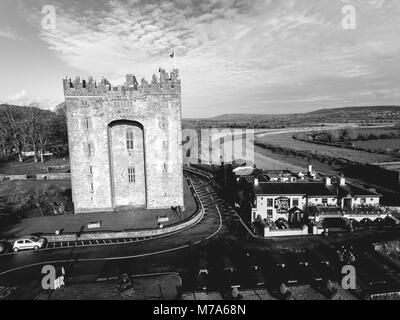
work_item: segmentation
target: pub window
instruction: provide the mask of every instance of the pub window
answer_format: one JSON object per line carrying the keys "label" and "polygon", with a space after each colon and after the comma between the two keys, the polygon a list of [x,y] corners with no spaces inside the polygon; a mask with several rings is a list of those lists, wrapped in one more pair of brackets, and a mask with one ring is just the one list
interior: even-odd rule
{"label": "pub window", "polygon": [[362,204],[366,204],[366,198],[360,198],[360,203]]}
{"label": "pub window", "polygon": [[134,148],[134,134],[132,130],[127,130],[126,135],[127,150],[130,151],[132,151]]}
{"label": "pub window", "polygon": [[133,167],[129,167],[128,170],[128,177],[129,183],[135,183],[136,179],[135,172],[135,168]]}
{"label": "pub window", "polygon": [[293,201],[293,206],[298,206],[299,204],[299,199],[298,198],[294,198]]}
{"label": "pub window", "polygon": [[273,198],[268,198],[267,201],[267,207],[273,207]]}
{"label": "pub window", "polygon": [[267,215],[269,219],[272,219],[273,217],[273,210],[267,210]]}
{"label": "pub window", "polygon": [[327,205],[328,203],[328,199],[324,198],[323,197],[322,202],[323,205]]}

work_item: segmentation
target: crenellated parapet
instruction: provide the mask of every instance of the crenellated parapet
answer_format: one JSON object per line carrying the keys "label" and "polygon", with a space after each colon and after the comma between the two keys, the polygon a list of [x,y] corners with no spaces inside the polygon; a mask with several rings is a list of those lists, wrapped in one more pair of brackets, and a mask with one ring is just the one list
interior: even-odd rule
{"label": "crenellated parapet", "polygon": [[114,86],[106,79],[102,78],[99,82],[95,81],[90,76],[86,81],[77,76],[75,80],[69,78],[63,79],[64,94],[66,97],[95,96],[136,96],[159,95],[181,95],[181,81],[179,78],[179,69],[174,69],[169,73],[160,67],[159,72],[159,78],[154,74],[150,83],[143,78],[138,82],[134,74],[126,74],[126,81],[124,85]]}

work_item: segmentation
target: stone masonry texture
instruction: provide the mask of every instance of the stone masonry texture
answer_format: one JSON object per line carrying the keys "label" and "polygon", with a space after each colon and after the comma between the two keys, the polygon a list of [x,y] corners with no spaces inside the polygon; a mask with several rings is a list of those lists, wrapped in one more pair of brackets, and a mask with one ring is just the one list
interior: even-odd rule
{"label": "stone masonry texture", "polygon": [[67,112],[72,191],[75,213],[114,211],[121,207],[144,207],[150,209],[162,209],[174,206],[184,206],[183,193],[182,142],[181,82],[178,78],[180,72],[176,69],[169,73],[160,68],[158,77],[154,76],[150,83],[143,79],[138,83],[134,75],[127,75],[125,85],[114,87],[104,78],[98,83],[91,78],[87,80],[75,79],[64,79],[63,83]]}

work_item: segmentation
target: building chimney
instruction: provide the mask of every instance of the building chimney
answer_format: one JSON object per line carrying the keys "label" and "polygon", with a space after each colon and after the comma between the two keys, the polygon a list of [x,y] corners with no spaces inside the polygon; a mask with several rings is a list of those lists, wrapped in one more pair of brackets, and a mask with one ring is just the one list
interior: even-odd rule
{"label": "building chimney", "polygon": [[344,176],[342,176],[344,175],[340,176],[340,185],[342,186],[346,185],[346,180]]}
{"label": "building chimney", "polygon": [[309,165],[308,168],[308,174],[311,175],[312,175],[313,169],[312,165]]}
{"label": "building chimney", "polygon": [[254,181],[254,186],[258,186],[259,185],[259,181],[258,178],[255,178]]}
{"label": "building chimney", "polygon": [[332,181],[330,177],[325,177],[324,180],[326,186],[331,186],[332,185]]}

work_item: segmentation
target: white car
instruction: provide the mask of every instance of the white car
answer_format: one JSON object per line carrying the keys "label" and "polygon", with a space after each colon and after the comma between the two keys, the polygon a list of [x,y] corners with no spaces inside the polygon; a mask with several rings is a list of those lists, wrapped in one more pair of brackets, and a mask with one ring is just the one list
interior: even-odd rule
{"label": "white car", "polygon": [[17,252],[21,250],[27,250],[32,249],[37,250],[44,247],[47,241],[45,238],[42,238],[34,236],[29,236],[29,237],[22,239],[17,240],[14,242],[13,249],[14,252]]}

